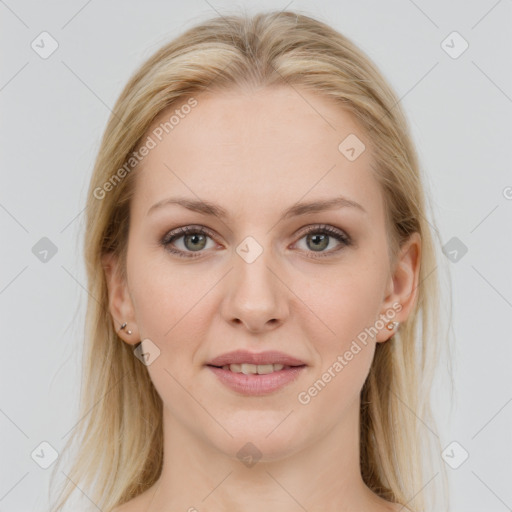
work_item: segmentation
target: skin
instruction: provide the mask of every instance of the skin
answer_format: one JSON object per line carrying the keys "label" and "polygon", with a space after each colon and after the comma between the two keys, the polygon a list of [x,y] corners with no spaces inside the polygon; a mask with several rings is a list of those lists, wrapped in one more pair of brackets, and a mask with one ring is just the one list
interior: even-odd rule
{"label": "skin", "polygon": [[[421,241],[415,234],[403,248],[394,269],[389,262],[382,192],[371,171],[370,141],[352,116],[330,100],[308,91],[281,86],[277,88],[208,93],[195,96],[199,104],[145,157],[138,171],[136,191],[131,206],[126,283],[116,275],[117,259],[107,255],[103,262],[108,275],[110,310],[117,326],[125,320],[132,334],[120,330],[121,339],[132,345],[148,337],[160,350],[160,355],[146,368],[164,404],[164,466],[160,480],[149,490],[119,508],[116,512],[184,510],[257,512],[264,506],[266,512],[329,511],[343,512],[407,510],[375,496],[364,483],[360,475],[358,429],[361,389],[367,377],[377,343],[386,343],[392,333],[384,327],[306,406],[298,401],[298,393],[306,390],[348,349],[359,333],[372,326],[396,304],[403,306],[392,320],[404,322],[415,304]],[[214,357],[240,347],[253,351],[279,350],[303,360],[308,366],[296,380],[278,391],[262,397],[247,397],[228,389],[204,364]],[[298,202],[342,195],[363,205],[366,214],[351,206],[280,220],[282,210]],[[223,220],[174,205],[162,207],[147,215],[149,208],[161,199],[177,196],[213,201],[228,210],[230,217]],[[181,258],[168,252],[159,242],[167,232],[190,224],[205,226],[215,235],[202,244],[183,237],[172,242],[175,248],[200,256],[195,258]],[[333,238],[320,249],[303,234],[304,226],[324,224],[343,230],[354,242],[347,247]],[[349,161],[337,147],[351,132],[364,142],[367,148],[355,161]],[[262,247],[263,253],[250,264],[237,254],[236,247],[249,235]],[[246,467],[235,455],[250,440],[263,456],[253,467]]]}

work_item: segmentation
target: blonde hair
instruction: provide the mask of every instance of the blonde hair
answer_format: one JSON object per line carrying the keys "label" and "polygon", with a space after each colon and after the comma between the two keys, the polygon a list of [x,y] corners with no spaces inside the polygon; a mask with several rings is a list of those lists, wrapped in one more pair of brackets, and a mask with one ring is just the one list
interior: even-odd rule
{"label": "blonde hair", "polygon": [[[341,107],[352,113],[367,133],[375,163],[373,171],[384,192],[391,260],[395,262],[400,248],[412,233],[419,232],[422,242],[418,297],[413,311],[390,342],[377,344],[374,360],[361,393],[360,432],[361,473],[366,485],[382,498],[403,504],[414,512],[424,511],[428,492],[436,493],[434,485],[423,486],[432,479],[431,454],[440,452],[429,396],[441,347],[438,330],[440,299],[434,236],[439,236],[432,220],[428,221],[423,185],[416,153],[398,99],[373,63],[355,44],[326,24],[302,13],[272,11],[251,16],[234,14],[203,21],[161,48],[136,71],[122,91],[106,127],[90,182],[86,209],[85,258],[89,295],[86,317],[82,399],[79,422],[65,446],[66,454],[75,443],[78,451],[54,512],[61,511],[77,486],[104,512],[108,512],[150,488],[159,479],[163,458],[162,404],[145,367],[134,357],[132,345],[121,342],[109,312],[106,280],[101,257],[109,252],[120,256],[122,276],[126,277],[126,257],[130,202],[134,189],[135,174],[125,164],[141,144],[154,120],[171,106],[179,106],[205,90],[227,90],[234,87],[299,86],[335,100]],[[446,485],[444,471],[441,463],[442,483]]]}

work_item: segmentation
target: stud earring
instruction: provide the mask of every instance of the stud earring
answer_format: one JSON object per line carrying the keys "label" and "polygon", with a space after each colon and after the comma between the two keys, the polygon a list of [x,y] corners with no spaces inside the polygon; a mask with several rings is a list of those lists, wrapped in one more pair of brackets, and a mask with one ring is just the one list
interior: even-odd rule
{"label": "stud earring", "polygon": [[399,326],[399,322],[389,322],[386,326],[387,329],[391,331],[398,327]]}
{"label": "stud earring", "polygon": [[[125,321],[121,326],[119,330],[120,331],[126,328],[127,324]],[[129,336],[130,334],[131,336],[132,332],[131,330],[127,330],[126,332]]]}

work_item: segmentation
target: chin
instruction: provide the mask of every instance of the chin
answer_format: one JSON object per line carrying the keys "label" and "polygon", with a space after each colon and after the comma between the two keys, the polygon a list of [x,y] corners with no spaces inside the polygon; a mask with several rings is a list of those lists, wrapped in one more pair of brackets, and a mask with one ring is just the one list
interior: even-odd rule
{"label": "chin", "polygon": [[299,451],[305,445],[307,441],[304,437],[304,432],[302,428],[300,432],[296,431],[289,425],[285,429],[284,424],[278,425],[282,418],[278,422],[274,422],[271,427],[256,425],[253,423],[240,423],[235,426],[224,425],[233,437],[227,435],[221,434],[216,435],[214,440],[210,438],[210,442],[216,446],[218,450],[222,452],[229,457],[237,458],[241,460],[246,456],[265,462],[280,460]]}

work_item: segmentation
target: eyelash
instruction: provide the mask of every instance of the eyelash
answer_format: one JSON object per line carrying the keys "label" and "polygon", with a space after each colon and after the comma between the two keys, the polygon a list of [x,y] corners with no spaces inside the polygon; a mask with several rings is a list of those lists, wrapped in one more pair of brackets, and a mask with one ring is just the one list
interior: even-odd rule
{"label": "eyelash", "polygon": [[[203,251],[197,251],[197,255],[192,251],[183,251],[173,248],[171,243],[180,238],[187,235],[200,234],[206,235],[213,239],[213,234],[206,228],[202,226],[192,226],[180,227],[166,234],[160,241],[161,245],[168,251],[182,258],[193,258],[200,257]],[[308,255],[308,257],[316,259],[317,258],[327,257],[338,252],[345,247],[352,245],[351,238],[341,231],[328,225],[316,225],[308,226],[299,239],[300,240],[311,233],[328,235],[340,242],[342,246],[336,249],[325,252],[319,252],[312,256]],[[308,251],[313,254],[316,251]]]}

